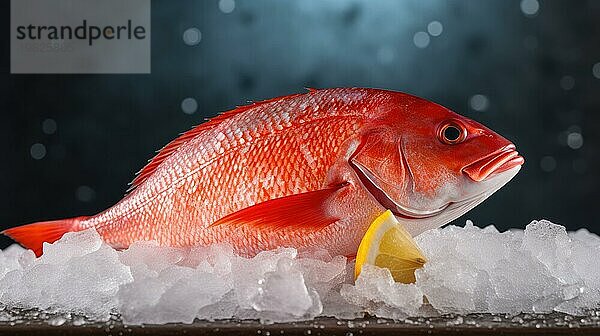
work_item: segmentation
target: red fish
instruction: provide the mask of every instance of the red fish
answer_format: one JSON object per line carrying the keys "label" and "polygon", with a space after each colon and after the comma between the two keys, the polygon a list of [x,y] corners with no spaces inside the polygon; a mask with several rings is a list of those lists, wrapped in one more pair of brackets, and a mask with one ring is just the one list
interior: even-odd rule
{"label": "red fish", "polygon": [[94,216],[35,223],[9,229],[3,232],[40,256],[43,242],[53,242],[67,232],[95,228],[107,243],[116,248],[126,248],[136,240],[156,240],[160,245],[177,246],[207,245],[219,242],[229,242],[239,254],[249,255],[282,246],[299,248],[324,247],[333,254],[353,255],[372,220],[389,208],[413,235],[444,225],[476,206],[516,175],[524,161],[511,142],[480,124],[457,114],[441,106],[408,94],[383,90],[358,88],[319,89],[273,99],[234,109],[188,131],[164,147],[139,173],[132,183],[130,192],[114,206]]}

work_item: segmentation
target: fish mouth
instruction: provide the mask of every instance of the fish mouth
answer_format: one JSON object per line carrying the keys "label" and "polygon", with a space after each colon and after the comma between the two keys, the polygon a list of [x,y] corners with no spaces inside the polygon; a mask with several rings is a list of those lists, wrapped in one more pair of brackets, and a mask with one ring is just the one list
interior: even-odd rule
{"label": "fish mouth", "polygon": [[515,145],[508,145],[490,155],[467,166],[462,171],[472,179],[478,178],[489,186],[485,190],[460,200],[451,201],[438,208],[425,210],[407,208],[397,203],[378,185],[376,176],[365,167],[356,162],[350,162],[360,181],[368,192],[381,206],[391,211],[400,220],[404,219],[410,233],[416,235],[429,229],[437,228],[461,216],[482,202],[511,180],[518,172],[525,159],[515,151]]}
{"label": "fish mouth", "polygon": [[468,165],[462,169],[462,172],[475,182],[480,182],[491,176],[507,171],[523,164],[525,159],[516,151],[516,147],[512,144],[509,144],[490,154],[483,158]]}
{"label": "fish mouth", "polygon": [[410,209],[395,202],[377,183],[377,179],[374,174],[370,172],[367,168],[355,162],[351,162],[351,164],[358,176],[360,181],[366,189],[375,199],[380,205],[389,210],[397,217],[407,219],[419,219],[432,217],[438,215],[451,205],[451,203],[446,204],[437,209],[429,210]]}
{"label": "fish mouth", "polygon": [[494,173],[482,183],[486,184],[485,189],[463,199],[450,202],[443,211],[436,215],[428,218],[423,218],[413,219],[404,223],[411,235],[415,236],[425,231],[443,226],[461,216],[477,206],[501,188],[507,183],[519,172],[521,165],[516,165],[509,169]]}

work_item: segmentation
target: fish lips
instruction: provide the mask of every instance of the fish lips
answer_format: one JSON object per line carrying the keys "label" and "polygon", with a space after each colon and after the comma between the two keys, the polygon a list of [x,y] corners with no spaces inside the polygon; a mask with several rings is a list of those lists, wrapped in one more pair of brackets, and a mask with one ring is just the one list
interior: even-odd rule
{"label": "fish lips", "polygon": [[466,166],[461,171],[472,180],[476,182],[480,182],[491,176],[507,171],[524,163],[524,158],[516,151],[516,147],[512,144],[509,144],[486,156]]}

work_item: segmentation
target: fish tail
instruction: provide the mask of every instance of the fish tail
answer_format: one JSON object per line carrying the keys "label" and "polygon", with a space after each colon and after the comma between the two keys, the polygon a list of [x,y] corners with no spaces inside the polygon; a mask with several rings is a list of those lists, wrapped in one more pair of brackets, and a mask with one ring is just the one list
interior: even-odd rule
{"label": "fish tail", "polygon": [[38,257],[42,254],[44,242],[52,243],[61,238],[65,233],[80,230],[79,223],[89,217],[78,217],[66,219],[47,221],[29,224],[7,229],[1,232],[3,234],[11,238],[26,248],[31,249]]}

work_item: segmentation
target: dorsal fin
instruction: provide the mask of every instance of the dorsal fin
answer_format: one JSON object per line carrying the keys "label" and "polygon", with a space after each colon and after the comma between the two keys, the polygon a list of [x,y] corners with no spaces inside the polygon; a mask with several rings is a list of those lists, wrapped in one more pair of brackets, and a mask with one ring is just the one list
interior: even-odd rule
{"label": "dorsal fin", "polygon": [[246,111],[257,106],[297,96],[302,94],[293,94],[285,96],[274,98],[258,102],[254,102],[244,106],[239,106],[232,110],[224,112],[221,114],[183,133],[177,138],[173,140],[159,150],[156,156],[149,160],[149,161],[136,175],[136,176],[130,184],[130,186],[127,192],[131,191],[148,179],[164,161],[168,157],[175,152],[186,142],[194,138],[203,132],[212,129],[224,121],[238,114]]}

